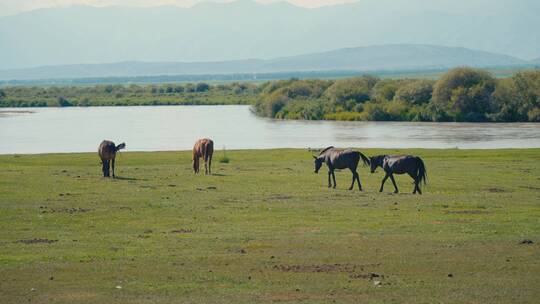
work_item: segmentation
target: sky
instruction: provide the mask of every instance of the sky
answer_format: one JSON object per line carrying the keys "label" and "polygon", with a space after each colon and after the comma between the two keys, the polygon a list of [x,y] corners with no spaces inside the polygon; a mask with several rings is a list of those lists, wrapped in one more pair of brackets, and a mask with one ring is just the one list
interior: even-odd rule
{"label": "sky", "polygon": [[[79,5],[106,6],[114,5],[129,6],[148,6],[171,5],[175,5],[184,7],[188,7],[207,0],[0,0],[0,16],[16,14],[21,12],[41,8],[54,7],[58,6]],[[286,0],[298,6],[309,7],[315,7],[354,2],[358,0]],[[283,0],[256,0],[257,2],[268,3],[280,1],[285,1]],[[212,0],[212,2],[230,2],[233,0]]]}

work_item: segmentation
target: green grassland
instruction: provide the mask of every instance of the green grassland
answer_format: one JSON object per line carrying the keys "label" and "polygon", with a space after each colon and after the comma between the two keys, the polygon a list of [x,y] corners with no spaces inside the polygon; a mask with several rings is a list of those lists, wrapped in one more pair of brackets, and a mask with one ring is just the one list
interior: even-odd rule
{"label": "green grassland", "polygon": [[[348,191],[352,174],[345,171],[337,173],[338,189],[327,189],[326,171],[314,175],[311,153],[305,150],[228,151],[229,163],[219,163],[222,152],[216,151],[213,176],[192,175],[189,152],[121,153],[117,159],[117,180],[102,178],[97,154],[0,155],[0,303],[332,303],[537,303],[540,294],[540,149],[524,150],[363,150],[366,154],[385,153],[419,154],[425,161],[428,171],[428,183],[422,196],[409,194],[414,186],[408,177],[400,176],[397,181],[402,193],[395,195],[390,182],[386,186],[386,193],[377,193],[383,173],[369,174],[368,168],[362,167],[359,172],[366,192]],[[533,240],[534,244],[520,244],[525,239]]]}

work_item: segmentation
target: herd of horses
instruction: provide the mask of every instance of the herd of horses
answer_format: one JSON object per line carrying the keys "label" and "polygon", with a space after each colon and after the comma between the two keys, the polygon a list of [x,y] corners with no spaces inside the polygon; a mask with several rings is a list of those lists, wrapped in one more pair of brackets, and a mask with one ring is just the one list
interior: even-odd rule
{"label": "herd of horses", "polygon": [[[371,173],[375,173],[377,168],[382,168],[385,174],[380,187],[380,192],[383,192],[384,185],[389,177],[392,182],[395,190],[394,193],[398,193],[399,191],[394,178],[394,174],[408,174],[414,181],[414,187],[413,194],[422,194],[420,187],[422,181],[425,185],[427,178],[427,174],[424,162],[420,157],[409,155],[378,155],[369,158],[360,152],[349,149],[338,149],[332,146],[322,150],[318,156],[313,156],[315,169],[317,174],[324,163],[328,168],[328,187],[336,188],[335,169],[349,169],[352,173],[352,183],[348,190],[353,190],[356,181],[361,192],[362,187],[359,175],[357,171],[360,160],[362,160],[363,164],[370,167]],[[199,173],[200,163],[199,158],[204,159],[205,174],[211,174],[211,170],[212,158],[214,150],[214,144],[211,139],[206,138],[197,140],[193,148],[192,155],[193,170],[195,174]],[[110,170],[112,167],[112,177],[115,178],[115,160],[117,152],[126,147],[125,143],[116,145],[111,141],[105,140],[99,145],[98,152],[102,162],[103,177],[110,177]]]}

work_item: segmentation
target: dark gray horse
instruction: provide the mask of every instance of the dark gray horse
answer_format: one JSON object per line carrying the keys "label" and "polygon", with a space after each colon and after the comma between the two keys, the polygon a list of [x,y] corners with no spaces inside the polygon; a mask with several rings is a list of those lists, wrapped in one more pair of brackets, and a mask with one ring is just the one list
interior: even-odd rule
{"label": "dark gray horse", "polygon": [[407,156],[378,155],[370,158],[371,166],[371,173],[374,173],[377,167],[382,167],[386,174],[382,181],[380,192],[383,191],[384,184],[388,178],[390,178],[395,188],[394,193],[398,193],[398,188],[394,179],[393,174],[403,174],[407,173],[414,181],[415,186],[414,188],[413,195],[417,193],[422,194],[419,184],[423,181],[425,185],[427,178],[427,174],[423,160],[420,157],[407,155]]}
{"label": "dark gray horse", "polygon": [[110,163],[112,167],[113,178],[115,178],[115,158],[118,151],[126,147],[126,143],[121,143],[120,145],[116,146],[112,141],[104,140],[98,148],[98,153],[101,159],[102,163],[102,169],[104,177],[110,177]]}
{"label": "dark gray horse", "polygon": [[337,149],[333,147],[328,147],[321,152],[318,156],[313,156],[315,160],[315,172],[317,174],[324,162],[328,167],[328,187],[332,187],[331,175],[334,183],[333,188],[336,188],[336,183],[334,171],[336,169],[350,169],[353,175],[352,182],[349,190],[353,189],[355,181],[358,181],[359,190],[362,191],[362,188],[359,176],[356,170],[360,159],[362,159],[365,165],[369,165],[369,159],[361,153],[357,151]]}

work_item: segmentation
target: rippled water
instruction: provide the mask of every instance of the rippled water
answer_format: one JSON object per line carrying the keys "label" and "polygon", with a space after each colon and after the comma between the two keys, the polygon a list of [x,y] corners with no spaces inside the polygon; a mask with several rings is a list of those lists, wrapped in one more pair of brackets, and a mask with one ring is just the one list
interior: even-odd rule
{"label": "rippled water", "polygon": [[457,123],[368,122],[286,121],[259,118],[251,113],[248,106],[154,106],[150,107],[111,107],[0,109],[0,154],[22,153],[77,152],[96,151],[98,145],[104,138],[118,142],[126,142],[129,151],[190,150],[196,138],[211,137],[216,143],[216,149],[296,148],[323,147],[330,145],[344,147],[417,148],[536,148],[540,147],[540,124],[520,123],[501,124]]}

